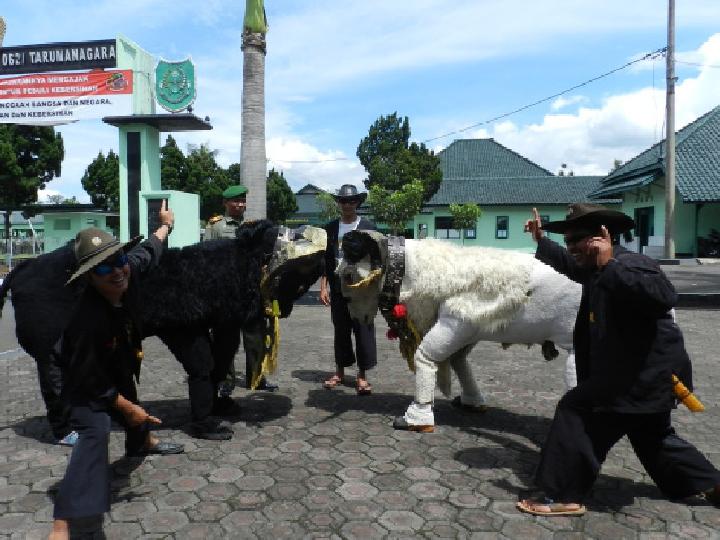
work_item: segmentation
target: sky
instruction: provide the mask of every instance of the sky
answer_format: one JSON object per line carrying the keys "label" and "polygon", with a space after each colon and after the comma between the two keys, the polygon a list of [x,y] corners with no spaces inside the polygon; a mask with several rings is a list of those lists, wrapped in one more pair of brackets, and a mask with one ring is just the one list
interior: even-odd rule
{"label": "sky", "polygon": [[[309,183],[331,191],[348,182],[360,185],[366,174],[356,157],[357,146],[375,120],[394,112],[409,118],[413,141],[424,142],[437,153],[457,139],[490,137],[555,173],[564,165],[578,175],[605,175],[617,159],[627,161],[665,136],[665,58],[646,60],[495,122],[489,120],[557,94],[617,68],[667,45],[667,2],[663,0],[542,0],[265,0],[268,23],[266,69],[266,143],[268,166],[281,171],[295,192]],[[209,117],[214,130],[173,135],[185,152],[189,145],[208,144],[223,167],[240,160],[242,53],[240,48],[244,6],[241,0],[123,0],[95,0],[86,4],[68,0],[1,0],[0,13],[8,23],[4,46],[127,37],[158,58],[175,61],[190,57],[196,65],[197,91],[194,113]],[[717,0],[689,0],[676,3],[676,125],[677,129],[720,104],[720,10]],[[40,200],[57,193],[89,202],[79,180],[97,153],[118,149],[118,131],[97,119],[59,127],[66,145],[62,173],[39,194]]]}

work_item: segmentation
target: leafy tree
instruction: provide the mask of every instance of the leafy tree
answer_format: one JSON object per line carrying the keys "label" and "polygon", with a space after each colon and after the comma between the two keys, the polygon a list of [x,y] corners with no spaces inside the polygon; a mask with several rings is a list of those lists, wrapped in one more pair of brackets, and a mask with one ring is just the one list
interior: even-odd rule
{"label": "leafy tree", "polygon": [[[361,141],[357,150],[358,158],[368,172],[368,177],[364,182],[369,191],[368,202],[376,219],[388,224],[395,234],[403,229],[405,224],[419,212],[423,202],[427,201],[438,191],[442,178],[442,173],[439,167],[439,158],[423,144],[409,143],[411,131],[408,117],[400,118],[396,113],[386,116],[382,116],[370,127],[368,136]],[[418,198],[417,183],[421,189]]]}
{"label": "leafy tree", "polygon": [[371,185],[368,196],[368,202],[373,212],[375,219],[388,225],[393,234],[397,235],[404,230],[405,224],[417,214],[422,204],[424,189],[423,183],[417,179],[407,184],[403,185],[396,191],[389,191],[378,185]]}
{"label": "leafy tree", "polygon": [[283,223],[290,215],[298,210],[297,202],[294,194],[287,182],[282,172],[278,173],[272,168],[268,175],[267,182],[267,218],[277,224]]}
{"label": "leafy tree", "polygon": [[368,173],[368,178],[364,182],[368,190],[375,186],[379,186],[389,191],[396,191],[416,180],[421,182],[423,187],[422,202],[426,202],[438,191],[442,178],[442,173],[439,167],[439,158],[423,144],[409,143],[411,133],[408,117],[400,118],[396,113],[386,116],[382,116],[370,127],[368,136],[361,140],[357,150],[357,156]]}
{"label": "leafy tree", "polygon": [[86,169],[81,181],[84,189],[90,195],[92,203],[97,206],[104,209],[114,211],[119,210],[119,203],[120,199],[119,190],[119,158],[111,149],[106,156],[100,151],[97,156]]}
{"label": "leafy tree", "polygon": [[453,227],[460,230],[462,243],[464,245],[465,237],[463,231],[466,229],[474,228],[481,213],[481,209],[475,203],[457,204],[454,203],[450,205],[449,210],[453,219]]}
{"label": "leafy tree", "polygon": [[231,185],[237,185],[242,184],[241,173],[241,165],[238,163],[233,163],[228,167],[227,172],[230,179]]}
{"label": "leafy tree", "polygon": [[188,179],[188,169],[187,160],[185,156],[178,146],[174,138],[168,134],[165,145],[160,149],[161,167],[161,185],[163,189],[183,191],[187,191],[186,186]]}
{"label": "leafy tree", "polygon": [[315,199],[320,209],[320,219],[323,221],[330,221],[339,218],[340,212],[337,204],[334,198],[329,192],[322,191],[317,194]]}
{"label": "leafy tree", "polygon": [[37,198],[37,190],[45,188],[45,184],[61,174],[61,163],[64,157],[63,137],[51,127],[24,126],[12,124],[0,124],[0,207],[3,211],[5,222],[5,237],[10,238],[11,234],[10,213],[26,204],[35,202]]}
{"label": "leafy tree", "polygon": [[222,198],[222,192],[231,184],[227,171],[218,165],[215,158],[216,151],[211,151],[205,144],[192,149],[187,157],[188,176],[183,191],[197,193],[200,197],[200,209],[201,219],[206,220],[211,216],[223,211]]}

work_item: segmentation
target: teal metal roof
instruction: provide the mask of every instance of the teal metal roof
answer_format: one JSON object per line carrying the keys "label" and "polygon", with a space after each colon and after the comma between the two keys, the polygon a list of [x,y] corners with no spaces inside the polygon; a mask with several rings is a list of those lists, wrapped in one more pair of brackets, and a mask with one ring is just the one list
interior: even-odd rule
{"label": "teal metal roof", "polygon": [[[454,178],[449,181],[443,181],[439,189],[426,206],[444,206],[453,203],[476,203],[480,205],[521,205],[544,204],[568,204],[578,202],[590,202],[589,194],[599,188],[602,176],[520,176],[518,177],[500,177]],[[604,199],[600,201],[593,199],[594,202],[611,203],[620,203],[620,199]]]}
{"label": "teal metal roof", "polygon": [[594,198],[600,198],[621,193],[621,192],[647,185],[653,182],[656,178],[655,173],[642,176],[634,177],[634,178],[609,185],[601,186],[590,195]]}
{"label": "teal metal roof", "polygon": [[456,140],[438,154],[444,180],[451,180],[474,177],[499,177],[552,176],[551,172],[543,168],[517,153],[491,139],[464,139]]}
{"label": "teal metal roof", "polygon": [[[720,107],[716,107],[676,133],[676,186],[683,202],[720,202]],[[602,191],[606,188],[628,182],[635,178],[653,174],[657,177],[664,175],[665,140],[659,142],[621,166],[602,180]],[[626,189],[631,189],[636,186],[630,184]],[[593,196],[602,192],[599,189]]]}

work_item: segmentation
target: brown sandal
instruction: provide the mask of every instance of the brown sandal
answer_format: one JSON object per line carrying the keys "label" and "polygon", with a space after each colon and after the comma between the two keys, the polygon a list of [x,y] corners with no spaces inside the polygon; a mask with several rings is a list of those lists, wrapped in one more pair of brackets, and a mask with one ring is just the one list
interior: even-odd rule
{"label": "brown sandal", "polygon": [[547,498],[543,500],[529,500],[531,499],[522,500],[516,503],[516,508],[522,512],[538,516],[580,516],[585,514],[586,508],[584,505],[575,503],[557,503]]}
{"label": "brown sandal", "polygon": [[370,395],[372,392],[372,387],[367,380],[358,378],[356,382],[356,389],[358,395]]}
{"label": "brown sandal", "polygon": [[327,389],[332,389],[339,385],[343,383],[343,378],[336,374],[334,374],[328,379],[324,381],[323,386]]}

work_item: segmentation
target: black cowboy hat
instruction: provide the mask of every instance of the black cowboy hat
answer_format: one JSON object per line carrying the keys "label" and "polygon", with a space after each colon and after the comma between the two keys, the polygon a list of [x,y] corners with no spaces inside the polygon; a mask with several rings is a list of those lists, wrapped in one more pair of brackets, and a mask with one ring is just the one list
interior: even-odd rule
{"label": "black cowboy hat", "polygon": [[346,184],[341,186],[337,193],[332,195],[336,201],[343,199],[351,199],[359,201],[360,203],[364,202],[367,196],[367,192],[359,193],[357,189],[354,185]]}
{"label": "black cowboy hat", "polygon": [[635,224],[634,220],[625,214],[619,211],[609,209],[603,206],[589,203],[575,203],[568,206],[568,213],[565,220],[559,221],[548,222],[542,225],[543,230],[550,232],[563,234],[570,230],[587,230],[592,233],[604,225],[611,234],[621,234],[634,228]]}

